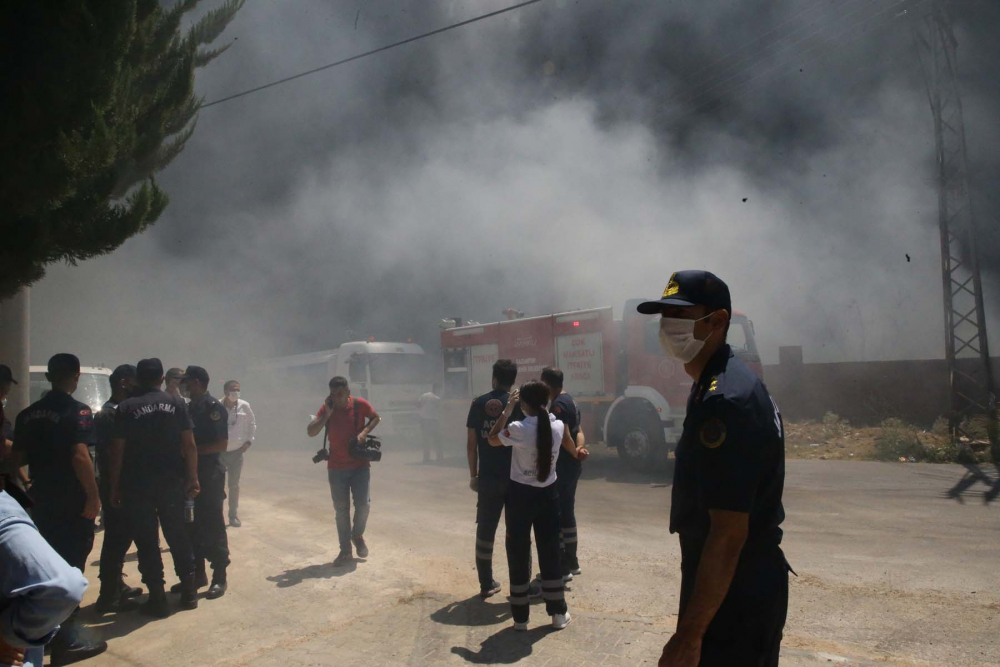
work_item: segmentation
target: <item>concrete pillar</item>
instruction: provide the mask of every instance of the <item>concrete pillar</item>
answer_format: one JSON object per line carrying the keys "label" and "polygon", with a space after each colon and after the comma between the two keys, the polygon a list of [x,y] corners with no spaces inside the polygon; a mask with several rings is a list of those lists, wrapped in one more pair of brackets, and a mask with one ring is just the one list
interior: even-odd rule
{"label": "concrete pillar", "polygon": [[19,384],[12,386],[5,412],[12,422],[18,413],[29,405],[29,397],[30,379],[29,375],[30,351],[30,287],[21,289],[16,295],[0,303],[0,363],[8,365]]}

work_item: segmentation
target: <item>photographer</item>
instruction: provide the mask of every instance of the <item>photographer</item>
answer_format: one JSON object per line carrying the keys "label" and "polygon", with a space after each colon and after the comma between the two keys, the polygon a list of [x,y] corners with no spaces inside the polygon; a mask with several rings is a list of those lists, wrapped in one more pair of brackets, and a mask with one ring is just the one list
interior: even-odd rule
{"label": "photographer", "polygon": [[[329,383],[330,393],[307,429],[308,436],[315,437],[326,429],[329,451],[321,450],[314,459],[315,463],[327,458],[328,477],[335,511],[340,552],[333,565],[340,567],[349,563],[353,560],[352,541],[359,558],[367,558],[369,550],[363,537],[370,509],[370,462],[350,456],[350,443],[355,438],[363,444],[370,433],[380,423],[380,417],[365,399],[352,397],[347,379],[339,376],[331,379]],[[355,511],[352,528],[350,509],[350,497],[353,496]]]}

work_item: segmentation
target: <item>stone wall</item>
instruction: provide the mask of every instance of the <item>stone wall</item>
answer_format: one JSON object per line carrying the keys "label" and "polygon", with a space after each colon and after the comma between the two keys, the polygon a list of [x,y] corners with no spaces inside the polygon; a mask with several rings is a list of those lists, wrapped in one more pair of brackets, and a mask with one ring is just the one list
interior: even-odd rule
{"label": "stone wall", "polygon": [[[765,366],[764,377],[770,392],[778,403],[786,420],[819,420],[827,412],[834,412],[858,426],[878,424],[887,417],[897,417],[928,428],[936,418],[947,413],[950,405],[949,372],[945,360],[886,361],[882,362],[803,363],[801,348],[789,347],[779,350],[780,364]],[[994,379],[1000,381],[1000,358],[993,357],[992,362]]]}

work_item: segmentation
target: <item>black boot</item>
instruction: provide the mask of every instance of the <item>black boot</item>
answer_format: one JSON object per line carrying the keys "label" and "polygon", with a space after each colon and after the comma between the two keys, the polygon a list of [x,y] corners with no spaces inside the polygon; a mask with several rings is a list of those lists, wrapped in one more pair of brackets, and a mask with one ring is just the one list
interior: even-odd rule
{"label": "black boot", "polygon": [[159,618],[167,618],[170,614],[169,604],[165,593],[162,584],[158,586],[149,586],[149,593],[147,601],[141,605],[139,610],[142,614]]}
{"label": "black boot", "polygon": [[128,599],[140,596],[143,592],[142,587],[132,587],[125,583],[124,579],[125,575],[122,575],[120,582],[120,596],[124,599]]}
{"label": "black boot", "polygon": [[106,651],[108,647],[107,642],[91,640],[77,620],[78,611],[75,611],[63,624],[51,643],[51,665],[55,666],[72,664],[100,654]]}
{"label": "black boot", "polygon": [[[208,585],[207,573],[204,559],[198,559],[196,562],[196,570],[194,582],[194,585],[196,589],[204,587]],[[182,582],[179,582],[170,588],[170,592],[173,594],[177,594],[182,592],[183,588]]]}
{"label": "black boot", "polygon": [[[124,575],[112,576],[103,578],[100,593],[95,605],[96,611],[101,614],[129,611],[138,609],[138,603],[131,599],[143,593],[141,588],[133,588],[124,583]],[[109,580],[113,583],[105,584]]]}
{"label": "black boot", "polygon": [[103,586],[95,605],[95,610],[100,614],[106,614],[119,612],[132,611],[139,608],[137,600],[126,598],[119,588],[108,592]]}
{"label": "black boot", "polygon": [[206,594],[207,599],[216,599],[222,597],[225,593],[227,589],[226,569],[219,569],[217,570],[213,570],[213,577],[211,586]]}
{"label": "black boot", "polygon": [[192,576],[181,581],[181,600],[180,600],[182,608],[190,610],[198,608],[198,588],[196,576]]}

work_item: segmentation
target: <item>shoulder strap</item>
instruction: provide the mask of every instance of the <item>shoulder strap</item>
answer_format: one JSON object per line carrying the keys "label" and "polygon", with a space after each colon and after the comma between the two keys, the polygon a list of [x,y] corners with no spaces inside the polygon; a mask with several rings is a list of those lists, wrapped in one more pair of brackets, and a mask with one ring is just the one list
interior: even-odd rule
{"label": "shoulder strap", "polygon": [[352,398],[351,408],[353,412],[354,418],[355,433],[356,435],[360,433],[362,429],[359,424],[357,404],[357,398]]}
{"label": "shoulder strap", "polygon": [[[329,446],[328,434],[329,426],[329,419],[327,419],[324,424],[323,441],[323,449],[326,450]],[[332,408],[328,407],[327,410],[332,410]]]}

